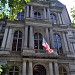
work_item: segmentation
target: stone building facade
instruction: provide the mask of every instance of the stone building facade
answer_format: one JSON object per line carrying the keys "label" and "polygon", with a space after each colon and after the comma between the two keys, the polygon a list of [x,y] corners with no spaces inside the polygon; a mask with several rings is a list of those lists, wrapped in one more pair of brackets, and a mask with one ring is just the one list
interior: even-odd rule
{"label": "stone building facade", "polygon": [[[71,24],[71,22],[65,5],[64,5],[57,0],[31,0],[31,2],[27,4],[27,5],[24,10],[20,13],[18,13],[17,18],[13,21],[12,21],[8,19],[6,21],[4,20],[0,20],[0,64],[3,65],[7,64],[11,65],[11,67],[9,71],[8,75],[75,75],[75,29]],[[54,52],[52,53],[48,53],[50,52],[46,51],[42,45],[42,39],[44,38],[46,40],[50,47],[50,48],[54,50]]]}

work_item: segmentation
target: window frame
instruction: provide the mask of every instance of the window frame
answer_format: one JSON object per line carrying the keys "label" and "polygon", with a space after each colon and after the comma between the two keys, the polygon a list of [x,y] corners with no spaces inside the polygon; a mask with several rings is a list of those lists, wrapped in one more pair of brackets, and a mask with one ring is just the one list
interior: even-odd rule
{"label": "window frame", "polygon": [[[42,42],[42,34],[40,33],[35,33],[34,35],[34,49],[43,49]],[[35,48],[35,41],[37,41],[37,48]],[[35,34],[36,34],[37,38],[35,38]],[[41,45],[39,45],[40,43],[41,41]]]}
{"label": "window frame", "polygon": [[[22,32],[19,30],[17,31],[14,32],[14,33],[12,46],[12,50],[13,52],[16,51],[17,52],[22,51],[22,39],[23,41],[22,36]],[[20,49],[21,50],[17,50],[19,49],[18,45],[21,44]],[[21,32],[21,36],[20,37],[20,32]],[[18,41],[21,40],[21,42]],[[17,32],[17,34],[15,33]],[[15,42],[15,40],[16,40],[16,41]],[[14,46],[14,44],[15,44],[15,45]]]}
{"label": "window frame", "polygon": [[[14,65],[13,66],[12,65],[10,69],[12,70],[9,70],[9,75],[10,75],[11,72],[13,74],[11,75],[15,75],[15,73],[18,73],[19,74],[19,67]],[[18,70],[16,70],[16,66],[18,69]]]}
{"label": "window frame", "polygon": [[[60,67],[59,68],[59,75],[65,75],[66,74],[67,75],[67,70],[62,66]],[[60,70],[61,68],[61,72]]]}
{"label": "window frame", "polygon": [[[57,52],[58,54],[63,54],[62,41],[61,41],[61,38],[59,34],[54,33],[53,38],[54,38],[54,45],[57,50]],[[60,44],[60,47],[61,49],[59,49],[59,44]],[[59,37],[59,40],[58,40]],[[56,46],[55,45],[56,44]],[[57,46],[57,47],[56,47]]]}
{"label": "window frame", "polygon": [[[25,18],[25,14],[24,10],[21,12],[17,13],[17,20],[24,20]],[[22,19],[22,17],[23,17],[23,18]]]}
{"label": "window frame", "polygon": [[53,24],[57,24],[57,17],[55,13],[50,13],[51,20]]}
{"label": "window frame", "polygon": [[[41,13],[36,11],[34,13],[34,19],[41,19]],[[36,13],[36,14],[35,15],[35,13]]]}

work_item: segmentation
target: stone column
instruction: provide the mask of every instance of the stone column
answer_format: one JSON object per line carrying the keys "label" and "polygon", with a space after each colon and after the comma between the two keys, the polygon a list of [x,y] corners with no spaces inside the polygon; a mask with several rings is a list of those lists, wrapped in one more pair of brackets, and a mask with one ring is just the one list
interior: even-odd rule
{"label": "stone column", "polygon": [[11,44],[12,36],[12,31],[13,31],[10,27],[9,32],[7,41],[6,48],[6,49],[10,50],[11,48],[11,46],[12,42]]}
{"label": "stone column", "polygon": [[29,61],[28,73],[28,75],[33,75],[33,72],[32,61]]}
{"label": "stone column", "polygon": [[32,49],[34,49],[34,39],[33,28],[34,27],[30,26],[30,31],[29,42],[29,47]]}
{"label": "stone column", "polygon": [[67,32],[66,34],[66,39],[68,44],[69,50],[70,52],[72,48],[71,47],[69,37]]}
{"label": "stone column", "polygon": [[25,26],[24,35],[24,48],[27,48],[27,44],[28,36],[28,26]]}
{"label": "stone column", "polygon": [[2,43],[1,48],[4,49],[6,45],[7,41],[5,40],[7,40],[8,32],[9,31],[8,26],[5,30],[5,31]]}
{"label": "stone column", "polygon": [[23,61],[22,70],[22,75],[26,75],[26,61]]}
{"label": "stone column", "polygon": [[48,7],[47,10],[47,17],[50,21],[50,12]]}
{"label": "stone column", "polygon": [[54,62],[54,67],[55,75],[59,75],[59,70],[58,63],[56,62]]}
{"label": "stone column", "polygon": [[55,49],[54,42],[53,31],[51,27],[50,30],[50,43],[52,48]]}
{"label": "stone column", "polygon": [[66,37],[64,31],[62,34],[63,38],[63,42],[65,47],[66,53],[68,51],[68,47]]}
{"label": "stone column", "polygon": [[33,6],[31,5],[30,13],[30,17],[33,18]]}
{"label": "stone column", "polygon": [[53,67],[51,61],[49,64],[49,75],[54,75],[53,72]]}
{"label": "stone column", "polygon": [[46,8],[44,6],[44,19],[46,19]]}
{"label": "stone column", "polygon": [[62,13],[61,16],[63,24],[65,24],[65,23]]}
{"label": "stone column", "polygon": [[50,45],[49,36],[48,28],[45,28],[45,36],[48,44]]}
{"label": "stone column", "polygon": [[29,5],[27,5],[27,13],[26,17],[29,17]]}
{"label": "stone column", "polygon": [[60,24],[62,24],[62,22],[61,18],[60,13],[58,13],[59,23]]}

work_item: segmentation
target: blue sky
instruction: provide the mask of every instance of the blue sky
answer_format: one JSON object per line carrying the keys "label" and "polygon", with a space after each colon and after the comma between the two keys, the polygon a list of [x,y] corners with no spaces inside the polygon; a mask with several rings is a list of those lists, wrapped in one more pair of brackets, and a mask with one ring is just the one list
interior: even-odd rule
{"label": "blue sky", "polygon": [[72,20],[71,14],[70,11],[73,6],[75,7],[75,0],[57,0],[59,1],[65,5],[66,5],[67,9],[71,19]]}

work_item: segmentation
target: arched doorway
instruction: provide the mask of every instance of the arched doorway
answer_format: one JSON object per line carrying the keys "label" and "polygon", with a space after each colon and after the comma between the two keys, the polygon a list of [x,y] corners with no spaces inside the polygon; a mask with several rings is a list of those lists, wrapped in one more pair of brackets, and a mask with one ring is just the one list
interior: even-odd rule
{"label": "arched doorway", "polygon": [[46,75],[46,70],[44,66],[40,65],[35,65],[33,68],[33,75]]}

